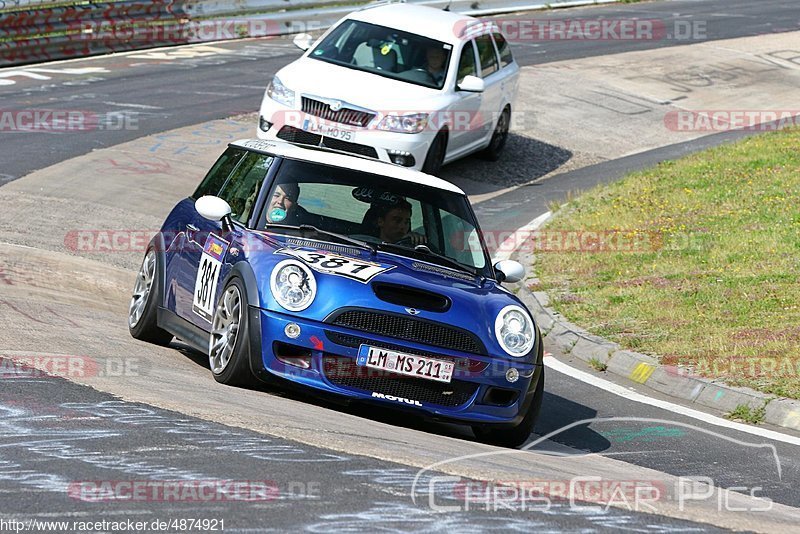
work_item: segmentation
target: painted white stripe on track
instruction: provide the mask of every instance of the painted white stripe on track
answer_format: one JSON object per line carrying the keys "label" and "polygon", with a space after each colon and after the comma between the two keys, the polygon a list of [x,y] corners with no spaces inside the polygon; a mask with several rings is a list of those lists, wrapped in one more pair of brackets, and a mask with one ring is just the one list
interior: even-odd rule
{"label": "painted white stripe on track", "polygon": [[712,425],[733,430],[784,443],[800,446],[800,437],[797,437],[766,429],[731,421],[697,410],[677,404],[647,396],[617,384],[572,367],[558,360],[554,357],[545,357],[544,362],[545,366],[555,371],[631,401],[652,406],[701,421]]}

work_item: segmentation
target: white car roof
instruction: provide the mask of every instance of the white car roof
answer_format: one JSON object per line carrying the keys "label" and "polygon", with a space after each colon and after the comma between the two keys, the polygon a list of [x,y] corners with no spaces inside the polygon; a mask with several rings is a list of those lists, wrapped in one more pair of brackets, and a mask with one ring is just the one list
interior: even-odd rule
{"label": "white car roof", "polygon": [[460,14],[421,5],[398,3],[371,7],[367,7],[349,14],[346,18],[389,27],[430,38],[447,43],[456,44],[461,41],[461,31],[468,25],[479,25],[480,21],[475,18]]}
{"label": "white car roof", "polygon": [[329,151],[325,149],[307,148],[294,144],[277,140],[243,139],[232,142],[231,145],[257,152],[355,170],[411,182],[464,195],[466,194],[457,186],[443,179],[424,173],[381,161]]}

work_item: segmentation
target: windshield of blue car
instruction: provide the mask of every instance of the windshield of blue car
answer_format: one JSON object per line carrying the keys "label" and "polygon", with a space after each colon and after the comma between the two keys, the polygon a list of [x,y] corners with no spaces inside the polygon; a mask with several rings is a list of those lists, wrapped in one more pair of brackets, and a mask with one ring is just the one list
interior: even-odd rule
{"label": "windshield of blue car", "polygon": [[[284,233],[287,227],[311,226],[379,246],[384,242],[396,246],[386,247],[385,251],[439,264],[450,263],[434,256],[440,255],[484,276],[490,276],[488,269],[489,263],[472,210],[465,195],[413,182],[309,162],[284,159],[269,190],[259,219],[258,228],[273,232]],[[313,237],[326,240],[322,234]]]}
{"label": "windshield of blue car", "polygon": [[353,20],[348,20],[339,25],[313,49],[308,57],[315,59],[397,80],[437,89],[443,87],[451,55],[452,45],[417,35],[386,27]]}

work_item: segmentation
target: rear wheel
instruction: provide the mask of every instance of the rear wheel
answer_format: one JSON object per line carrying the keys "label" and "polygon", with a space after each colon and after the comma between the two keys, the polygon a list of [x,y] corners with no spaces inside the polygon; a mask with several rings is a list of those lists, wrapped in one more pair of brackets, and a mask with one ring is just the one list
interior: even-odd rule
{"label": "rear wheel", "polygon": [[533,400],[530,405],[526,414],[520,423],[516,427],[494,429],[477,426],[473,426],[473,431],[479,441],[490,444],[507,447],[518,447],[527,441],[533,431],[535,423],[538,418],[541,407],[544,391],[544,368],[540,377],[536,387]]}
{"label": "rear wheel", "polygon": [[158,256],[154,249],[149,249],[146,254],[136,280],[129,307],[129,317],[128,322],[130,334],[137,339],[160,345],[167,345],[174,338],[172,334],[158,327],[157,322],[157,305],[159,294],[159,286],[157,282],[157,266]]}
{"label": "rear wheel", "polygon": [[234,277],[224,289],[217,305],[212,322],[212,329],[209,344],[209,366],[216,381],[228,385],[237,386],[248,385],[255,382],[249,364],[249,326],[247,308],[246,294],[243,284],[239,278]]}
{"label": "rear wheel", "polygon": [[507,141],[510,122],[510,107],[505,107],[499,118],[491,139],[489,146],[480,153],[482,157],[490,161],[497,161],[500,157]]}
{"label": "rear wheel", "polygon": [[444,161],[447,145],[447,134],[444,130],[437,134],[429,148],[424,164],[423,163],[422,171],[428,174],[437,175],[440,171]]}

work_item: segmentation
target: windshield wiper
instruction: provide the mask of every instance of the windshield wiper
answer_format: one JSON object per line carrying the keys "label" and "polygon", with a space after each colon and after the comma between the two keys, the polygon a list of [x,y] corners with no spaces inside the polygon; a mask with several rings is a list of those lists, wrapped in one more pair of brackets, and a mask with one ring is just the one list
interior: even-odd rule
{"label": "windshield wiper", "polygon": [[405,251],[411,251],[431,256],[450,267],[467,273],[473,276],[477,276],[477,269],[470,267],[444,255],[432,251],[428,246],[423,244],[417,245],[413,248],[412,248],[383,241],[378,245],[379,249],[388,248]]}
{"label": "windshield wiper", "polygon": [[369,251],[374,256],[378,250],[376,245],[340,234],[321,229],[315,226],[305,224],[298,226],[271,223],[267,223],[265,228],[274,228],[298,230],[306,237],[305,234],[310,232],[322,236],[330,237],[353,246]]}

